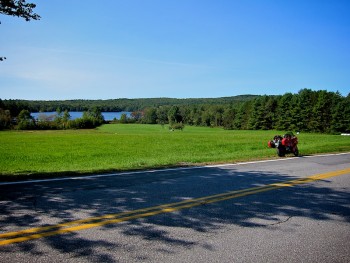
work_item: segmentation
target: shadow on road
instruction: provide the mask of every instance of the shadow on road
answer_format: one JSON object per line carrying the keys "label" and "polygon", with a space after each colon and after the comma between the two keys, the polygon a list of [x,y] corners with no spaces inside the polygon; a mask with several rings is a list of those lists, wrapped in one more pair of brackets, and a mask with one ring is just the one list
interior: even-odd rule
{"label": "shadow on road", "polygon": [[[324,184],[313,183],[274,190],[173,212],[125,222],[120,224],[109,224],[97,230],[109,234],[109,241],[105,241],[86,230],[86,236],[76,232],[0,247],[0,251],[11,252],[19,250],[28,255],[44,256],[44,250],[39,243],[52,250],[74,257],[85,257],[94,262],[117,262],[110,252],[130,253],[134,260],[147,258],[136,250],[138,246],[132,242],[141,239],[145,241],[157,241],[158,253],[176,253],[176,247],[185,247],[202,246],[207,249],[213,249],[207,242],[191,240],[188,235],[191,231],[200,232],[208,238],[226,225],[237,225],[243,227],[273,227],[284,222],[281,217],[286,221],[295,216],[321,220],[335,220],[334,215],[341,221],[350,222],[350,211],[349,207],[350,195],[343,189],[332,190]],[[270,172],[261,172],[253,171],[239,172],[232,168],[202,168],[129,175],[30,184],[6,186],[0,186],[0,229],[1,233],[50,224],[56,224],[84,218],[106,215],[190,199],[275,183],[295,179],[286,175]],[[177,230],[181,234],[175,235],[168,230],[169,227]],[[116,236],[127,237],[128,241],[116,238]]]}

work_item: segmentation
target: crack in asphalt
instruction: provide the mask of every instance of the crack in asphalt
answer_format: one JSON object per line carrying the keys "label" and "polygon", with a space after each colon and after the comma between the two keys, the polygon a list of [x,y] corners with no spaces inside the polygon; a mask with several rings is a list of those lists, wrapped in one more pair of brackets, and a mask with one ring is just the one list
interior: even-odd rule
{"label": "crack in asphalt", "polygon": [[277,223],[267,224],[270,226],[282,224],[287,222],[293,217],[295,216],[290,216],[288,217],[287,218],[287,219],[276,222]]}

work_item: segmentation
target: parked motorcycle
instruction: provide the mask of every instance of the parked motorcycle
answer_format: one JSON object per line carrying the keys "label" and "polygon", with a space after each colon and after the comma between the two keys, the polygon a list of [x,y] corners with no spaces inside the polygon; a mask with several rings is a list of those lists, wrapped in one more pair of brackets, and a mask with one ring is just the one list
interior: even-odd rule
{"label": "parked motorcycle", "polygon": [[297,144],[298,144],[298,139],[294,134],[290,132],[291,133],[286,133],[283,137],[279,135],[274,136],[273,140],[268,141],[268,147],[272,148],[276,148],[277,152],[277,155],[281,157],[285,156],[287,154],[292,153],[296,156],[298,156],[299,152]]}

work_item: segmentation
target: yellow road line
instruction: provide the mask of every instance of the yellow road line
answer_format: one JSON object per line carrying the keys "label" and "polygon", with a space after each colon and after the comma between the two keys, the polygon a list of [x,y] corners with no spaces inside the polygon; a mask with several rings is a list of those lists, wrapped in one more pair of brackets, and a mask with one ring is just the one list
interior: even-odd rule
{"label": "yellow road line", "polygon": [[251,188],[224,193],[192,199],[174,203],[167,204],[125,212],[78,220],[73,221],[50,226],[32,228],[19,231],[0,234],[0,242],[0,246],[9,244],[22,242],[35,239],[52,236],[102,226],[109,224],[114,224],[134,219],[143,218],[165,213],[168,213],[184,209],[202,205],[250,195],[286,187],[291,187],[296,185],[309,183],[314,181],[342,175],[350,173],[350,168],[342,170],[334,171],[322,174],[318,174],[304,178],[287,181]]}
{"label": "yellow road line", "polygon": [[[122,216],[127,215],[129,216],[133,214],[139,214],[143,212],[147,212],[151,210],[158,210],[164,208],[164,212],[166,209],[170,209],[169,206],[181,205],[181,204],[193,202],[194,200],[198,201],[203,200],[209,197],[201,197],[196,199],[191,199],[175,203],[159,205],[159,206],[152,207],[119,213],[106,215],[73,221],[68,222],[55,225],[40,227],[23,230],[19,231],[0,234],[0,238],[4,238],[16,236],[23,234],[35,233],[40,231],[41,232],[49,230],[57,229],[73,225],[78,225],[84,223],[88,223],[99,220],[107,219],[111,219]],[[249,188],[251,189],[245,189],[236,192],[242,192],[249,191],[254,188]],[[211,196],[210,197],[216,197],[228,194],[226,193],[222,194],[219,194]]]}

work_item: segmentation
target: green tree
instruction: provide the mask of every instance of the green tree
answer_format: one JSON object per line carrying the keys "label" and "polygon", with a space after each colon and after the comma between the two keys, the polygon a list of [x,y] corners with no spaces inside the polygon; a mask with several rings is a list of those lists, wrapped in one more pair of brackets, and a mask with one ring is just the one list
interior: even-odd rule
{"label": "green tree", "polygon": [[293,122],[292,109],[293,94],[291,93],[286,93],[278,100],[278,104],[276,122],[276,128],[280,130],[289,130]]}
{"label": "green tree", "polygon": [[0,130],[7,129],[9,129],[11,126],[11,115],[9,110],[3,110],[1,107],[0,110]]}
{"label": "green tree", "polygon": [[267,96],[264,105],[264,115],[265,117],[261,125],[262,125],[261,129],[268,130],[273,129],[275,126],[276,118],[276,114],[278,103],[278,101],[276,97],[274,96]]}
{"label": "green tree", "polygon": [[35,129],[35,123],[33,118],[28,110],[22,110],[19,114],[17,118],[18,123],[17,128],[21,130]]}
{"label": "green tree", "polygon": [[237,110],[231,106],[225,109],[222,116],[222,124],[224,129],[230,130],[234,128],[234,120],[237,113]]}
{"label": "green tree", "polygon": [[211,117],[210,113],[208,109],[204,110],[202,110],[201,113],[201,124],[199,125],[210,127],[211,125]]}
{"label": "green tree", "polygon": [[211,126],[217,127],[221,127],[222,125],[222,117],[224,112],[224,108],[220,106],[213,106],[211,107],[210,108],[211,122]]}
{"label": "green tree", "polygon": [[69,121],[71,117],[68,110],[65,110],[62,117],[62,128],[64,129],[69,128]]}
{"label": "green tree", "polygon": [[179,110],[179,113],[182,118],[182,122],[188,124],[192,122],[191,119],[191,110],[189,106],[187,105],[183,105],[185,106],[181,106]]}
{"label": "green tree", "polygon": [[173,123],[178,123],[182,122],[182,116],[180,115],[179,108],[178,106],[172,106],[168,112],[168,120],[170,125],[175,124]]}
{"label": "green tree", "polygon": [[128,122],[128,119],[126,114],[125,113],[121,114],[120,121],[119,119],[120,123],[124,123],[124,124]]}
{"label": "green tree", "polygon": [[251,115],[253,102],[251,101],[247,101],[245,102],[238,107],[237,113],[234,120],[234,129],[242,130],[246,130],[249,129],[249,122]]}
{"label": "green tree", "polygon": [[36,6],[36,4],[32,3],[28,3],[27,4],[25,0],[1,0],[0,3],[0,13],[6,15],[14,16],[23,18],[27,21],[30,21],[31,19],[35,20],[39,20],[41,17],[37,14],[33,12],[33,10]]}
{"label": "green tree", "polygon": [[87,112],[90,118],[92,119],[94,127],[96,127],[104,123],[104,117],[103,117],[101,109],[99,107],[95,107],[91,110],[90,110]]}
{"label": "green tree", "polygon": [[71,121],[69,121],[69,127],[72,128],[81,129],[85,129],[94,128],[103,124],[104,122],[104,118],[102,114],[101,109],[97,107],[96,107],[91,110],[85,111],[84,110],[82,117]]}
{"label": "green tree", "polygon": [[143,118],[142,122],[148,124],[156,124],[157,122],[157,113],[156,109],[152,107],[153,108],[149,108],[145,109]]}
{"label": "green tree", "polygon": [[311,125],[313,120],[313,106],[317,100],[317,93],[309,89],[303,89],[301,90],[300,90],[297,96],[298,96],[298,103],[297,108],[298,114],[295,116],[296,120],[297,130],[302,131],[311,131],[312,129]]}
{"label": "green tree", "polygon": [[343,132],[350,132],[350,98],[349,96],[346,98],[339,97],[335,98],[337,102],[332,111],[332,118],[330,126],[331,131],[336,133]]}
{"label": "green tree", "polygon": [[261,98],[257,98],[253,100],[251,115],[250,113],[249,125],[248,128],[254,130],[258,130],[262,128],[262,123],[264,119],[264,110],[263,99]]}
{"label": "green tree", "polygon": [[249,127],[250,129],[259,130],[267,130],[271,129],[275,126],[275,122],[277,106],[277,101],[275,97],[273,96],[268,96],[264,95],[266,96],[259,97],[253,100],[252,103],[252,107],[249,122]]}
{"label": "green tree", "polygon": [[168,122],[168,107],[166,106],[159,106],[156,111],[157,119],[158,124],[164,125],[165,124]]}
{"label": "green tree", "polygon": [[192,125],[196,125],[197,126],[201,125],[202,121],[201,114],[201,110],[197,106],[193,106],[190,112],[189,121],[188,119],[188,124]]}
{"label": "green tree", "polygon": [[55,124],[56,128],[60,128],[62,126],[62,122],[63,116],[61,115],[63,115],[62,111],[60,107],[59,106],[56,110],[56,114],[54,120],[54,126]]}
{"label": "green tree", "polygon": [[331,112],[332,106],[332,93],[328,93],[327,91],[319,91],[318,94],[318,99],[316,103],[313,108],[314,120],[314,127],[315,131],[322,132],[326,132],[330,130],[330,125],[332,116]]}

